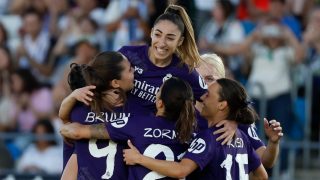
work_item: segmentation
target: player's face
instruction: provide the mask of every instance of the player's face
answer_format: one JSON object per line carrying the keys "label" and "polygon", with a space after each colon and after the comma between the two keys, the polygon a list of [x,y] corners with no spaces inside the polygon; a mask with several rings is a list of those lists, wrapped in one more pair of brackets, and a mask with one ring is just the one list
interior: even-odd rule
{"label": "player's face", "polygon": [[124,90],[124,91],[128,91],[132,89],[134,86],[134,71],[130,63],[124,55],[124,61],[121,62],[121,66],[123,67],[123,70],[121,74],[121,78],[119,82],[120,86],[120,88]]}
{"label": "player's face", "polygon": [[207,117],[214,117],[218,111],[219,102],[220,97],[219,94],[220,86],[218,83],[214,82],[209,86],[208,90],[205,94],[201,96],[201,100],[203,101],[203,107],[201,113],[202,116]]}
{"label": "player's face", "polygon": [[155,60],[161,60],[166,61],[171,60],[173,54],[176,50],[178,46],[182,44],[181,31],[177,28],[179,27],[170,21],[166,20],[160,20],[153,28],[151,34],[151,40],[152,40],[150,49],[149,50],[149,55],[150,59]]}
{"label": "player's face", "polygon": [[214,72],[215,67],[212,67],[214,66],[208,63],[200,63],[199,67],[197,68],[196,69],[198,73],[202,76],[206,84],[209,86],[213,83],[218,79],[220,78],[217,76],[215,70]]}

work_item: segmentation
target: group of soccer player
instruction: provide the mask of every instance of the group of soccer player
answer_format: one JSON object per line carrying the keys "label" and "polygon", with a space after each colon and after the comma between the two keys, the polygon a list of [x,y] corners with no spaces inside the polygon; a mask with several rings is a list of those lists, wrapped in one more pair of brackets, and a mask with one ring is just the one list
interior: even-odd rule
{"label": "group of soccer player", "polygon": [[[283,135],[281,125],[276,121],[264,120],[265,130],[269,140],[267,147],[263,144],[255,132],[254,125],[257,115],[251,107],[249,99],[243,87],[238,83],[232,80],[224,78],[224,68],[221,59],[213,54],[208,54],[200,56],[196,46],[193,29],[189,17],[182,7],[175,5],[169,5],[165,12],[156,19],[151,34],[151,45],[122,47],[118,52],[101,52],[87,65],[72,64],[68,82],[73,91],[61,104],[59,115],[64,122],[60,132],[66,140],[64,146],[64,171],[61,179],[170,179],[174,178],[199,179],[246,179],[250,177],[258,179],[269,179],[265,169],[273,166],[277,158],[279,149],[279,141]],[[75,140],[71,145],[69,139]]]}

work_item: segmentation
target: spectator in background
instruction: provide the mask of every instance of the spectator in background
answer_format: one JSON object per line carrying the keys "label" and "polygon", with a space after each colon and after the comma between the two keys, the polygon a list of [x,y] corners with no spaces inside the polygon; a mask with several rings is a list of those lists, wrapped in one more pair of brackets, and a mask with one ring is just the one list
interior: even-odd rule
{"label": "spectator in background", "polygon": [[265,97],[267,101],[266,117],[269,119],[276,119],[280,121],[284,130],[284,134],[288,136],[290,131],[290,127],[292,120],[292,111],[291,107],[292,105],[290,93],[291,86],[290,71],[291,65],[300,63],[304,58],[304,51],[301,45],[291,31],[280,23],[281,22],[274,18],[269,18],[264,25],[263,25],[258,29],[242,43],[233,46],[227,49],[215,44],[214,50],[217,52],[223,51],[221,52],[232,55],[246,52],[250,52],[250,56],[252,57],[252,69],[248,81],[252,86],[249,92],[254,99],[256,100],[255,107],[258,111],[259,100],[258,99],[262,97],[260,90],[255,85],[253,88],[253,84],[260,83],[265,91]]}
{"label": "spectator in background", "polygon": [[32,72],[40,81],[45,82],[47,78],[48,73],[45,65],[47,62],[47,58],[51,46],[50,37],[48,33],[42,30],[42,25],[43,21],[41,16],[38,12],[33,9],[30,9],[24,13],[23,20],[23,35],[22,40],[17,50],[16,54],[18,62],[18,66],[22,68],[30,68]]}
{"label": "spectator in background", "polygon": [[287,26],[294,34],[298,40],[301,40],[302,32],[301,24],[300,23],[293,15],[289,14],[288,15],[288,10],[286,4],[286,0],[270,0],[269,8],[269,12],[271,17],[279,19],[281,21],[283,25]]}
{"label": "spectator in background", "polygon": [[15,127],[15,116],[13,108],[14,104],[10,91],[10,75],[12,72],[12,60],[10,56],[9,50],[4,47],[0,47],[0,115],[1,113],[0,120],[0,132],[14,131]]}
{"label": "spectator in background", "polygon": [[78,42],[82,40],[86,40],[93,44],[98,44],[98,24],[92,19],[87,16],[77,19],[73,18],[69,19],[68,29],[67,27],[62,33],[58,40],[58,41],[53,50],[53,55],[59,57],[67,55],[70,51]]}
{"label": "spectator in background", "polygon": [[76,63],[80,65],[89,63],[97,53],[98,51],[97,47],[93,44],[88,41],[84,40],[83,41],[79,41],[74,47],[74,56],[68,63],[63,65],[60,70],[57,71],[58,75],[57,80],[54,87],[53,88],[53,97],[54,107],[58,109],[59,109],[61,103],[64,98],[71,93],[71,89],[69,87],[67,78],[69,73],[70,69],[69,67],[71,63]]}
{"label": "spectator in background", "polygon": [[302,27],[302,29],[306,29],[305,28],[308,22],[308,18],[310,11],[311,11],[313,6],[315,5],[315,1],[311,0],[288,0],[286,1],[289,8],[289,10],[296,19],[301,23]]}
{"label": "spectator in background", "polygon": [[31,144],[28,147],[24,152],[22,156],[19,160],[17,164],[17,169],[19,172],[32,173],[41,173],[56,174],[60,174],[62,170],[62,149],[56,146],[56,141],[51,139],[49,140],[45,139],[44,135],[49,135],[54,136],[54,129],[50,121],[46,119],[40,120],[34,125],[32,132],[34,133],[36,140]]}
{"label": "spectator in background", "polygon": [[17,69],[12,73],[11,77],[12,93],[12,97],[15,103],[16,116],[18,130],[21,132],[30,132],[32,128],[38,119],[50,117],[53,109],[53,106],[51,90],[47,88],[42,86],[40,83],[28,69]]}
{"label": "spectator in background", "polygon": [[240,0],[239,6],[237,8],[237,17],[241,20],[245,20],[249,19],[254,21],[262,16],[266,15],[269,9],[269,0]]}
{"label": "spectator in background", "polygon": [[105,50],[116,50],[120,49],[123,45],[133,45],[137,44],[144,43],[146,38],[149,38],[150,30],[147,24],[147,7],[146,3],[140,0],[111,0],[105,12],[104,17],[104,22],[105,30],[107,38],[106,46]]}
{"label": "spectator in background", "polygon": [[206,22],[210,20],[211,12],[212,9],[215,5],[216,0],[196,0],[195,3],[196,11],[195,15],[196,19],[194,26],[195,26],[196,37],[198,38],[198,35],[201,29]]}
{"label": "spectator in background", "polygon": [[312,114],[311,129],[312,127],[311,134],[311,138],[314,140],[319,140],[319,129],[320,125],[319,123],[320,115],[319,111],[320,107],[319,108],[320,94],[320,7],[316,7],[311,13],[309,21],[307,25],[306,30],[303,35],[303,42],[308,51],[307,58],[308,71],[313,75],[312,106]]}
{"label": "spectator in background", "polygon": [[[243,28],[240,22],[234,19],[234,7],[232,3],[228,0],[220,0],[216,2],[215,6],[212,10],[212,18],[201,30],[199,37],[198,45],[200,52],[212,52],[212,44],[218,44],[226,48],[231,46],[231,45],[239,43],[243,41],[245,37],[245,33]],[[242,63],[241,56],[230,56],[226,54],[220,52],[216,52],[223,57],[225,66],[226,65],[226,70],[230,69],[232,73],[237,77],[235,78],[241,77],[240,70],[240,66]]]}

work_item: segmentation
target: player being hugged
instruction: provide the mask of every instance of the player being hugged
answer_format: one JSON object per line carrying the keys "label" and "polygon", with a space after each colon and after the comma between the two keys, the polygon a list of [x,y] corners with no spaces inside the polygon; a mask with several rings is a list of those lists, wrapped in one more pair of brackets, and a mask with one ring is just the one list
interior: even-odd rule
{"label": "player being hugged", "polygon": [[[186,151],[196,124],[195,115],[193,94],[190,85],[185,81],[175,77],[173,77],[164,82],[157,94],[156,105],[157,111],[155,115],[141,116],[135,114],[127,121],[120,125],[112,122],[106,123],[105,137],[119,143],[127,144],[127,140],[131,140],[144,155],[150,157],[170,161],[177,161],[182,157],[184,152]],[[94,136],[95,132],[92,126],[84,125],[77,123],[71,123],[63,126],[60,133],[67,138],[76,139],[88,138]],[[142,166],[129,166],[129,179],[154,179],[165,178],[165,176],[152,171]]]}
{"label": "player being hugged", "polygon": [[[89,125],[108,121],[112,122],[129,119],[131,114],[123,112],[123,108],[115,106],[121,106],[126,97],[125,93],[133,88],[133,71],[127,58],[120,53],[111,52],[103,52],[99,54],[87,65],[71,64],[71,70],[69,74],[68,81],[71,89],[74,90],[70,95],[63,100],[59,112],[59,116],[65,123],[76,122]],[[127,169],[123,161],[122,154],[123,146],[108,140],[86,139],[75,141],[73,148],[64,143],[64,161],[68,161],[61,179],[127,179]],[[117,92],[119,98],[115,99],[111,97],[110,93],[114,91]],[[71,156],[70,152],[75,154]],[[70,151],[69,154],[65,152]],[[118,103],[116,102],[122,100]]]}
{"label": "player being hugged", "polygon": [[130,149],[124,150],[124,157],[126,164],[131,165],[139,164],[159,173],[174,178],[184,178],[189,175],[187,179],[248,179],[249,172],[254,176],[260,179],[268,179],[268,176],[258,156],[253,149],[247,136],[241,131],[237,129],[236,134],[231,143],[227,145],[223,145],[218,141],[216,141],[217,136],[211,133],[219,128],[214,125],[225,119],[234,119],[237,123],[252,124],[255,120],[257,115],[252,108],[248,106],[247,95],[243,87],[238,83],[232,80],[221,78],[209,86],[208,91],[201,98],[203,102],[203,108],[200,114],[208,120],[209,129],[199,132],[190,145],[188,150],[180,162],[173,162],[154,159],[140,154],[140,151],[129,142]]}

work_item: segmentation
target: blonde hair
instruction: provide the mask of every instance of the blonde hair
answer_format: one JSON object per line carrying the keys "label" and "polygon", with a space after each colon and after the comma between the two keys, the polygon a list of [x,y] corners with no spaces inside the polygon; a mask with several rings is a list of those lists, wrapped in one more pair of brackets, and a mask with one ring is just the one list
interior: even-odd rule
{"label": "blonde hair", "polygon": [[223,62],[221,58],[216,54],[212,53],[210,54],[205,54],[201,55],[201,60],[203,60],[199,63],[203,63],[208,64],[213,66],[216,77],[217,75],[220,78],[225,78],[225,70]]}
{"label": "blonde hair", "polygon": [[[182,43],[177,49],[177,53],[183,63],[184,63],[189,67],[190,71],[195,69],[194,68],[197,66],[201,59],[198,50],[197,46],[195,41],[194,32],[190,18],[183,7],[176,5],[170,4],[166,9],[164,13],[164,14],[169,13],[175,14],[179,16],[183,22],[184,26],[184,32],[182,32],[182,37],[183,35],[184,39]],[[162,20],[161,15],[158,20]]]}

